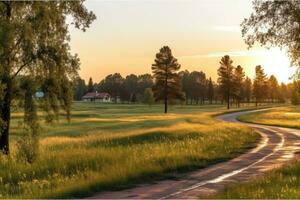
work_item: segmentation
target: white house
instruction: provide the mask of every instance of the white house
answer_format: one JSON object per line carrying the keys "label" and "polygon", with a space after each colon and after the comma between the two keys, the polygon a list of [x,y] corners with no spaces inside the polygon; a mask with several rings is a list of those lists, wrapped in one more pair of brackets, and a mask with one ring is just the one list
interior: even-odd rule
{"label": "white house", "polygon": [[112,102],[112,99],[110,94],[108,93],[104,93],[104,92],[99,93],[96,91],[97,92],[93,92],[85,94],[82,98],[84,101],[92,101],[103,102],[107,103],[108,102]]}

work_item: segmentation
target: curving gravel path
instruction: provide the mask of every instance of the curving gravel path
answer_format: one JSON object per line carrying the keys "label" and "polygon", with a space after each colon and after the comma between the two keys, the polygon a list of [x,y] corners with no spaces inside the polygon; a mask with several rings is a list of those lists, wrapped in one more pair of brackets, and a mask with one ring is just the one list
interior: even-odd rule
{"label": "curving gravel path", "polygon": [[[192,199],[205,198],[222,190],[226,187],[234,185],[254,178],[269,170],[279,167],[283,164],[288,162],[295,157],[300,149],[300,130],[271,126],[242,123],[253,128],[259,133],[261,134],[262,138],[257,147],[246,153],[234,159],[192,172],[176,179],[160,181],[156,183],[140,185],[133,188],[120,191],[106,192],[99,193],[90,198],[103,199]],[[263,110],[255,110],[253,111],[245,111],[222,115],[217,117],[217,119],[230,122],[243,123],[237,121],[236,118],[240,115],[252,112],[257,112]]]}

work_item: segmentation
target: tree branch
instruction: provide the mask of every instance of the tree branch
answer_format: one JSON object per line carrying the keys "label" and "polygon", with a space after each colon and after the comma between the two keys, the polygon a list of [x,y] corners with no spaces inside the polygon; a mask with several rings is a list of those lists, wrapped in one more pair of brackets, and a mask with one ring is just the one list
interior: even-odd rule
{"label": "tree branch", "polygon": [[35,58],[30,59],[28,62],[27,62],[22,65],[16,72],[12,77],[12,79],[14,79],[24,67],[31,63]]}

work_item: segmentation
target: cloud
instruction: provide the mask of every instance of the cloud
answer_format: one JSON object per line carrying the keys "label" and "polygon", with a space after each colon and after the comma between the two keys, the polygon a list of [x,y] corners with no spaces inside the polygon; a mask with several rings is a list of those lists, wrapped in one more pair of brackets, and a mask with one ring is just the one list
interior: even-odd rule
{"label": "cloud", "polygon": [[189,55],[185,56],[181,56],[181,58],[191,58],[195,57],[208,58],[223,57],[225,55],[229,55],[231,57],[241,57],[258,56],[266,56],[267,54],[268,53],[264,50],[247,50],[243,51],[232,51],[216,52],[212,52],[207,54]]}
{"label": "cloud", "polygon": [[241,28],[238,26],[213,26],[212,29],[216,31],[229,32],[239,33],[241,32]]}

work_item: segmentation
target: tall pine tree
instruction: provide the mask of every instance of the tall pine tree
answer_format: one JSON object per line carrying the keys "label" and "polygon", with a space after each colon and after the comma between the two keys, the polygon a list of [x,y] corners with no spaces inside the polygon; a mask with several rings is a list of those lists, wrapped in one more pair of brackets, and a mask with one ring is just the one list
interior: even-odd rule
{"label": "tall pine tree", "polygon": [[231,56],[226,55],[221,59],[220,63],[220,67],[218,70],[218,76],[219,74],[218,82],[220,87],[220,92],[227,103],[227,109],[231,108],[230,107],[230,98],[232,97],[234,90],[233,86],[234,82],[233,80],[234,76],[233,69],[234,71],[234,68],[232,64],[233,62],[230,57]]}
{"label": "tall pine tree", "polygon": [[180,64],[178,64],[177,59],[173,57],[171,50],[168,46],[163,46],[160,50],[156,55],[155,63],[152,66],[153,78],[154,76],[155,82],[153,88],[154,96],[156,101],[164,100],[164,112],[167,113],[168,109],[168,101],[175,99],[184,100],[184,98],[183,94],[181,90],[181,83],[179,74],[176,72],[181,68]]}
{"label": "tall pine tree", "polygon": [[240,107],[240,103],[244,95],[244,91],[243,84],[245,76],[245,74],[242,67],[239,64],[234,70],[234,95],[236,99],[238,107]]}
{"label": "tall pine tree", "polygon": [[255,69],[255,78],[253,84],[253,94],[256,100],[256,106],[257,106],[259,102],[263,101],[266,96],[267,92],[267,79],[263,69],[259,64]]}

